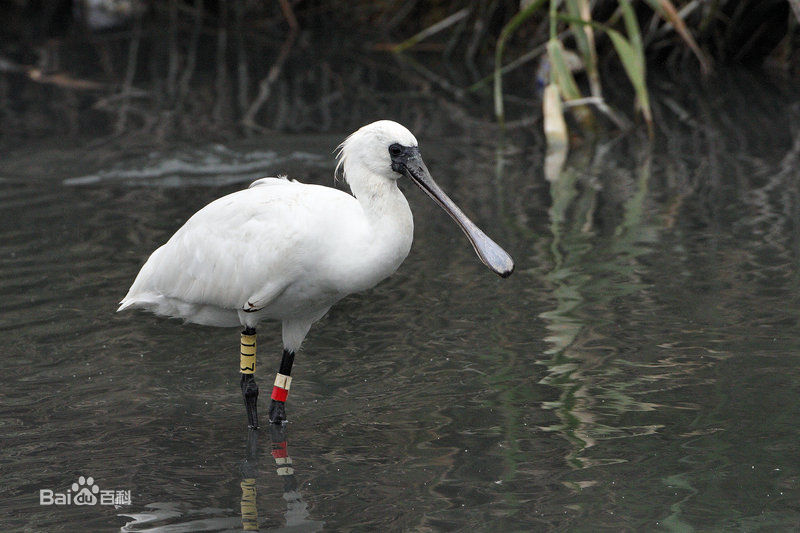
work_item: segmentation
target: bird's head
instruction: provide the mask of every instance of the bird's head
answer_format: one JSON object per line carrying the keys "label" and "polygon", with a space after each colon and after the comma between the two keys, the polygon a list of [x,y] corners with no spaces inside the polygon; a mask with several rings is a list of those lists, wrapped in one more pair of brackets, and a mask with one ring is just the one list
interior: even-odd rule
{"label": "bird's head", "polygon": [[402,175],[399,164],[402,158],[415,154],[419,158],[419,149],[417,140],[409,130],[397,122],[386,120],[381,120],[364,126],[349,136],[338,148],[338,154],[337,175],[340,168],[346,181],[351,182],[362,174],[372,177],[380,177],[395,181]]}
{"label": "bird's head", "polygon": [[510,256],[475,225],[442,190],[432,178],[421,156],[417,140],[407,128],[393,121],[381,120],[364,126],[352,134],[339,146],[337,172],[341,167],[344,177],[358,198],[361,192],[368,196],[388,184],[393,185],[402,176],[408,177],[427,194],[453,218],[465,233],[482,262],[500,276],[506,277],[513,272],[514,264]]}

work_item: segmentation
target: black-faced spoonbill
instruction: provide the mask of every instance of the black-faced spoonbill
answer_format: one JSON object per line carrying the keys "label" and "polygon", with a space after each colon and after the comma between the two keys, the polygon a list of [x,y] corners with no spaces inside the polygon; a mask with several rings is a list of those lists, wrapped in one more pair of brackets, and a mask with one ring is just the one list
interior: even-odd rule
{"label": "black-faced spoonbill", "polygon": [[193,215],[176,233],[147,259],[117,311],[135,307],[198,324],[218,326],[243,326],[240,344],[241,387],[250,427],[258,427],[257,408],[258,387],[254,379],[256,352],[256,327],[262,319],[282,320],[283,355],[271,396],[269,419],[272,424],[286,421],[285,408],[294,356],[313,323],[322,317],[331,306],[346,295],[368,289],[395,272],[410,251],[413,234],[413,219],[407,200],[396,185],[400,176],[407,176],[450,214],[467,236],[482,262],[502,278],[511,274],[514,267],[511,257],[472,223],[432,179],[422,159],[416,138],[401,124],[384,120],[361,127],[341,144],[337,161],[353,195],[328,187],[304,184],[280,178],[266,178],[255,181],[250,187],[215,200]]}

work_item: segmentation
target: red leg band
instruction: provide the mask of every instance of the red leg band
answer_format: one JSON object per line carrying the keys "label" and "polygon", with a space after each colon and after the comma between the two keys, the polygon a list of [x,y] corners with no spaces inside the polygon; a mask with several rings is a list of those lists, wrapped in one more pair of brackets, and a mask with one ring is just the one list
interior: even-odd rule
{"label": "red leg band", "polygon": [[273,444],[275,446],[271,452],[274,458],[281,458],[288,457],[287,443],[285,441],[281,443]]}
{"label": "red leg band", "polygon": [[285,402],[288,396],[288,390],[280,387],[274,386],[272,392],[271,398],[276,401]]}

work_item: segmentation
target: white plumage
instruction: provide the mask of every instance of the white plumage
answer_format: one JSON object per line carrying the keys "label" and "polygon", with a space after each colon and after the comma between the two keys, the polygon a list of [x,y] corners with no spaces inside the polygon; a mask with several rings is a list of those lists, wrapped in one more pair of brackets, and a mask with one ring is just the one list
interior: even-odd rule
{"label": "white plumage", "polygon": [[[244,326],[253,328],[263,319],[282,320],[285,349],[296,352],[313,322],[321,318],[333,304],[346,295],[370,288],[396,271],[409,252],[413,235],[412,215],[407,202],[395,183],[404,174],[412,178],[459,222],[486,265],[505,277],[514,268],[510,258],[459,212],[446,205],[450,200],[434,185],[422,163],[414,136],[404,127],[392,121],[381,121],[362,127],[340,145],[339,162],[353,195],[328,187],[304,184],[280,178],[267,178],[256,181],[249,188],[217,199],[193,215],[166,243],[155,251],[144,265],[118,309],[139,308],[196,323],[217,326]],[[493,264],[501,251],[507,259],[500,267]],[[394,157],[392,148],[402,147],[408,154]]]}

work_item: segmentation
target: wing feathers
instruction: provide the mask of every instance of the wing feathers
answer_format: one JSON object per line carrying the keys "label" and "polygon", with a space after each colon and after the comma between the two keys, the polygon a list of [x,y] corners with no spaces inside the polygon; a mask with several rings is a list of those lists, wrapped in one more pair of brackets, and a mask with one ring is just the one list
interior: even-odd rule
{"label": "wing feathers", "polygon": [[118,310],[134,307],[145,307],[162,314],[182,317],[194,321],[192,314],[198,314],[200,309],[219,308],[231,310],[243,309],[249,301],[262,308],[280,294],[298,278],[320,262],[321,237],[319,233],[321,221],[330,219],[318,214],[322,211],[360,209],[355,198],[338,190],[275,178],[263,178],[253,183],[248,189],[230,194],[211,203],[196,213],[162,246],[153,253],[142,268]]}

